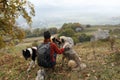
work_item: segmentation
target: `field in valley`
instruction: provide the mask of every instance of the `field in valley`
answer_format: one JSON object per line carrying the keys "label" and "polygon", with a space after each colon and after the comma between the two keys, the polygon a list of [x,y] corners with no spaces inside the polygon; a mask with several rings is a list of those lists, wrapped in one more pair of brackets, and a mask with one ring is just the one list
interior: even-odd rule
{"label": "field in valley", "polygon": [[[116,39],[114,50],[111,50],[110,43],[109,41],[103,41],[87,42],[81,43],[74,46],[74,48],[81,58],[81,63],[85,63],[87,66],[86,68],[78,72],[79,71],[72,71],[68,69],[67,64],[67,63],[62,67],[61,68],[62,55],[58,55],[57,60],[57,64],[55,69],[54,72],[48,71],[47,80],[120,80],[120,39]],[[32,38],[24,39],[23,42],[22,42],[15,46],[11,46],[1,50],[0,53],[0,80],[35,80],[37,70],[39,69],[39,65],[34,68],[28,73],[26,71],[28,67],[29,63],[30,60],[27,61],[23,58],[22,53],[22,49],[26,49],[24,48],[29,47],[32,45],[34,45],[35,42],[39,43],[44,39],[40,37],[36,38]],[[93,33],[92,31],[89,33]]]}

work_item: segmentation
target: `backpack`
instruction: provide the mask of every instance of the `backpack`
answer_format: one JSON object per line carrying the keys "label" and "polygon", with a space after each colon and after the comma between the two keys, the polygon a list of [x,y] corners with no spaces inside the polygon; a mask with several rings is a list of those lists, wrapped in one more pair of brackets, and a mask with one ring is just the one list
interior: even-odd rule
{"label": "backpack", "polygon": [[37,60],[38,65],[43,67],[46,68],[50,68],[51,66],[50,52],[50,42],[46,44],[42,43],[43,44],[39,45],[37,51],[38,54],[37,57],[38,55]]}

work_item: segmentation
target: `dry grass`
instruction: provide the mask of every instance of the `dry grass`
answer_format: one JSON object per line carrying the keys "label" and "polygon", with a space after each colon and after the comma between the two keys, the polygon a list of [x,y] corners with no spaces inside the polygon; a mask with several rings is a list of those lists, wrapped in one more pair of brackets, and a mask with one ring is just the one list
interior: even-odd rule
{"label": "dry grass", "polygon": [[[61,59],[62,61],[61,55],[58,56],[56,68],[55,68],[54,72],[50,71],[47,72],[47,79],[45,80],[120,80],[120,65],[119,61],[120,56],[119,54],[120,46],[119,48],[120,42],[120,40],[117,40],[117,44],[115,44],[118,48],[118,52],[112,51],[111,52],[109,42],[103,42],[99,41],[91,43],[89,42],[83,43],[79,45],[76,45],[74,48],[82,59],[82,63],[83,62],[87,64],[87,68],[78,72],[76,71],[72,71],[68,69],[67,64],[66,62],[62,68],[61,65]],[[0,80],[35,80],[37,70],[39,69],[39,66],[37,66],[28,73],[26,72],[28,65],[29,61],[24,61],[26,60],[22,57],[21,52],[22,49],[26,48],[26,45],[24,45],[21,43],[23,45],[14,46],[16,47],[11,47],[5,50],[2,54],[0,58]],[[33,42],[32,41],[31,39],[27,41],[29,41],[29,42]],[[33,43],[28,43],[31,44]]]}

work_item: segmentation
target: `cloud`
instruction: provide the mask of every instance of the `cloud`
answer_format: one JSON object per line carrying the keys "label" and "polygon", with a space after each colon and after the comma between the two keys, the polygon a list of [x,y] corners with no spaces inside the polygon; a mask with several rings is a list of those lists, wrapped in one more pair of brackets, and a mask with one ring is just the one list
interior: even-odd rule
{"label": "cloud", "polygon": [[107,22],[107,23],[109,22],[108,18],[116,16],[120,16],[120,4],[119,6],[120,1],[118,0],[30,0],[34,5],[35,7],[36,15],[33,20],[37,22],[41,22],[38,20],[42,19],[40,20],[46,20],[46,22],[54,23],[56,21],[61,22],[58,20],[61,20],[64,24],[64,21],[62,20],[66,19],[65,22],[68,20],[69,21],[79,21],[85,23],[103,23]]}
{"label": "cloud", "polygon": [[30,0],[31,2],[35,4],[40,6],[41,4],[41,6],[46,5],[59,6],[77,6],[75,5],[80,6],[86,5],[84,6],[88,5],[92,5],[105,6],[115,6],[119,5],[120,1],[118,0]]}
{"label": "cloud", "polygon": [[109,12],[116,13],[120,12],[119,10],[120,8],[120,4],[119,6],[120,1],[118,0],[30,0],[35,6],[36,7],[36,11],[39,10],[42,12],[45,12],[43,11],[51,13],[52,12],[56,13],[56,12],[60,13],[61,12],[65,13],[63,12],[70,12],[68,11],[75,12],[85,12],[83,11],[90,13],[88,12],[102,13],[103,10],[103,13],[107,13]]}

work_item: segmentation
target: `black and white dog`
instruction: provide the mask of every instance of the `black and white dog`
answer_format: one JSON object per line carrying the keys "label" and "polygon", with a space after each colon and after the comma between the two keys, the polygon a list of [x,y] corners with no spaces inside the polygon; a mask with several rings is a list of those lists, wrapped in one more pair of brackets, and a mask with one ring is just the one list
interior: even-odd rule
{"label": "black and white dog", "polygon": [[53,36],[51,36],[51,41],[57,45],[59,47],[61,47],[61,42],[57,37]]}
{"label": "black and white dog", "polygon": [[22,50],[22,54],[23,56],[26,60],[30,58],[31,60],[30,64],[27,70],[28,73],[30,71],[32,67],[35,67],[36,63],[37,51],[37,47],[32,47],[30,48],[25,49],[27,50]]}

